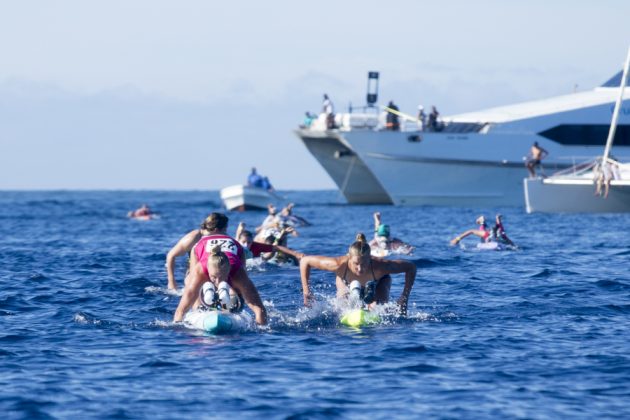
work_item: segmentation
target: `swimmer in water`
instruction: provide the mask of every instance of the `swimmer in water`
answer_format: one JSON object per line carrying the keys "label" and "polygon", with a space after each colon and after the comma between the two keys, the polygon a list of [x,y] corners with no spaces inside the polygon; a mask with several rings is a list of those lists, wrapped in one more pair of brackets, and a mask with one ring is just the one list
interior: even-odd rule
{"label": "swimmer in water", "polygon": [[301,254],[286,248],[286,241],[281,240],[290,232],[290,229],[281,231],[279,239],[272,236],[272,240],[265,239],[264,243],[253,241],[253,233],[245,229],[245,223],[240,222],[235,236],[243,248],[247,259],[251,259],[259,256],[264,260],[270,259],[277,255],[286,255],[279,249],[281,248],[291,252],[287,254],[296,259]]}
{"label": "swimmer in water", "polygon": [[392,279],[390,274],[405,273],[405,282],[402,294],[398,300],[398,304],[402,315],[406,315],[408,299],[414,283],[417,269],[413,262],[402,260],[385,260],[372,257],[370,248],[364,235],[359,233],[355,241],[349,248],[347,255],[337,257],[315,256],[303,256],[300,261],[300,271],[303,290],[304,304],[308,307],[313,298],[309,286],[310,272],[311,268],[334,272],[336,276],[337,298],[348,297],[350,284],[356,280],[363,289],[363,300],[367,305],[374,303],[380,304],[388,302]]}
{"label": "swimmer in water", "polygon": [[480,228],[468,230],[450,241],[450,245],[456,245],[463,239],[470,235],[474,235],[480,238],[482,243],[487,242],[490,236],[490,232],[486,223],[484,216],[479,216],[476,221]]}
{"label": "swimmer in water", "polygon": [[373,252],[377,257],[380,251],[393,252],[406,255],[410,255],[414,249],[413,245],[408,244],[397,238],[391,238],[389,225],[381,223],[381,212],[374,212],[374,231],[375,233],[374,238],[370,243]]}
{"label": "swimmer in water", "polygon": [[154,215],[154,214],[147,204],[141,204],[143,205],[139,208],[133,211],[128,212],[127,216],[130,218],[146,217],[150,217]]}
{"label": "swimmer in water", "polygon": [[276,215],[276,219],[282,224],[293,227],[312,226],[306,219],[297,215],[293,214],[294,203],[290,203],[284,208],[283,208],[280,214]]}
{"label": "swimmer in water", "polygon": [[504,228],[503,223],[503,217],[500,213],[495,216],[495,224],[491,232],[491,240],[508,245],[515,247],[517,246],[510,239],[507,235]]}

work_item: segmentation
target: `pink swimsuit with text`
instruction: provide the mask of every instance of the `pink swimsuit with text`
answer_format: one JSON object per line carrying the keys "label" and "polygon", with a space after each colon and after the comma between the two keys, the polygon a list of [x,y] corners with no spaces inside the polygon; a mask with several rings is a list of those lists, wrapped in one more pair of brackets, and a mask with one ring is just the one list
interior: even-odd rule
{"label": "pink swimsuit with text", "polygon": [[221,247],[221,251],[226,254],[230,263],[230,267],[229,280],[231,280],[235,273],[242,267],[245,256],[241,245],[233,238],[229,236],[217,234],[202,237],[193,248],[198,261],[202,266],[204,273],[208,276],[207,262],[212,248],[218,245]]}

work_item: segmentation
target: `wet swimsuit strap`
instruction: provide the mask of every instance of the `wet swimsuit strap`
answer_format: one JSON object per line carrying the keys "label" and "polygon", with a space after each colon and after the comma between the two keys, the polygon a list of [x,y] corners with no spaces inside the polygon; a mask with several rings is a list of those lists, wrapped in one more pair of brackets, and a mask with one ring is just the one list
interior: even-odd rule
{"label": "wet swimsuit strap", "polygon": [[[374,282],[378,285],[379,282],[386,277],[390,275],[388,274],[387,274],[378,279],[376,279],[376,278],[373,267],[372,259],[370,257],[370,269],[372,273],[373,279]],[[348,262],[346,262],[346,266],[342,279],[345,285],[349,287],[349,283],[346,278],[348,270]]]}

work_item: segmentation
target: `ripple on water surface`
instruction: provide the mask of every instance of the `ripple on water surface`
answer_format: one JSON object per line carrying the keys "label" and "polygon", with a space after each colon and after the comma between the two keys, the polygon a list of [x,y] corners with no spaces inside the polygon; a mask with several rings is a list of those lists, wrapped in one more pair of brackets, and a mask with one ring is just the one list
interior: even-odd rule
{"label": "ripple on water surface", "polygon": [[[628,337],[630,310],[630,280],[628,270],[630,215],[525,215],[522,209],[458,209],[434,207],[345,206],[334,192],[286,192],[297,213],[314,223],[289,240],[291,247],[314,254],[343,255],[358,232],[372,232],[372,212],[381,211],[395,234],[417,246],[412,258],[418,269],[407,318],[386,311],[383,323],[362,329],[340,327],[332,274],[314,270],[310,281],[318,302],[311,308],[304,308],[298,267],[258,263],[247,264],[250,274],[269,310],[270,326],[222,336],[211,336],[172,324],[171,319],[182,292],[167,290],[164,261],[168,249],[212,211],[221,210],[217,192],[5,192],[0,194],[0,276],[8,286],[0,290],[0,384],[3,388],[0,409],[8,418],[111,418],[216,416],[320,418],[337,417],[529,417],[615,417],[630,411]],[[509,233],[520,247],[517,251],[480,252],[468,238],[464,247],[450,247],[447,241],[471,225],[479,212],[488,217],[497,212],[504,214]],[[126,220],[125,213],[145,201],[162,214],[160,219],[143,223]],[[230,233],[241,220],[253,229],[264,218],[264,212],[230,213]],[[404,275],[394,275],[391,298],[397,299],[404,283]],[[183,259],[176,266],[178,282],[183,280],[186,263]],[[554,235],[531,231],[531,226],[542,226]]]}

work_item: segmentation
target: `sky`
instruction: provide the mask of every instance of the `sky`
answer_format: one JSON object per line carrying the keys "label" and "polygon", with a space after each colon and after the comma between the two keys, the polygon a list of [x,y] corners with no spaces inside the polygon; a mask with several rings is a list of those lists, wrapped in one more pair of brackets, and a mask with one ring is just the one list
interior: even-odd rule
{"label": "sky", "polygon": [[293,133],[306,111],[320,112],[323,92],[329,94],[338,111],[364,103],[368,71],[380,71],[379,103],[394,100],[402,111],[414,114],[419,104],[437,106],[443,116],[592,89],[620,70],[630,43],[629,1],[416,1],[238,1],[234,2],[141,0],[75,1],[0,0],[0,190],[97,189],[190,189],[213,190],[244,182],[253,165],[279,189],[330,189],[335,185]]}

